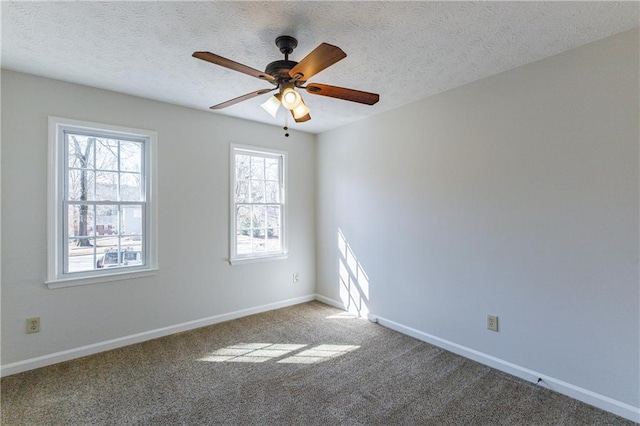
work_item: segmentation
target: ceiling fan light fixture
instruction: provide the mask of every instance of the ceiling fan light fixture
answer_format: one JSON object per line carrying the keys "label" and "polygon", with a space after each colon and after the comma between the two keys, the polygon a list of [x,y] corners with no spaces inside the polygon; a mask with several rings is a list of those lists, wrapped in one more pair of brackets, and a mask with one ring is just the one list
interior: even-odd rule
{"label": "ceiling fan light fixture", "polygon": [[303,100],[301,98],[301,101],[299,105],[293,109],[292,110],[293,115],[296,120],[300,119],[308,114],[309,114],[310,110],[306,106]]}
{"label": "ceiling fan light fixture", "polygon": [[293,110],[298,107],[302,103],[302,99],[299,93],[297,93],[292,87],[287,87],[282,90],[281,95],[281,102],[284,107],[289,110]]}
{"label": "ceiling fan light fixture", "polygon": [[266,111],[273,117],[275,118],[278,110],[281,103],[279,98],[281,94],[277,94],[268,98],[265,102],[261,104],[261,107]]}

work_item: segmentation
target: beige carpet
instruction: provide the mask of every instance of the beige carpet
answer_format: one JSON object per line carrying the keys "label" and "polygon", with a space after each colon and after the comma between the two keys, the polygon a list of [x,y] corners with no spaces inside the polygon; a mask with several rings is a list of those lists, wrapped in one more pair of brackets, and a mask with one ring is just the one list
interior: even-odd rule
{"label": "beige carpet", "polygon": [[2,425],[219,425],[545,425],[633,425],[626,420],[364,320],[352,318],[341,311],[318,302],[311,302],[191,331],[3,378],[1,382]]}

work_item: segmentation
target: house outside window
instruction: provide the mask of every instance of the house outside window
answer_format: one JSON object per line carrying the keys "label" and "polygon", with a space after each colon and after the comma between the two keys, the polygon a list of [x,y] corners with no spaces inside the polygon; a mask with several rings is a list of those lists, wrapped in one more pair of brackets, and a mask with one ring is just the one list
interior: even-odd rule
{"label": "house outside window", "polygon": [[155,226],[155,203],[153,179],[154,148],[156,137],[155,132],[49,117],[50,145],[49,218],[49,253],[48,286],[53,287],[111,280],[132,273],[150,272],[156,268]]}
{"label": "house outside window", "polygon": [[253,260],[264,260],[282,258],[287,256],[286,235],[286,187],[285,183],[286,163],[286,152],[231,144],[231,228],[230,259],[231,263]]}

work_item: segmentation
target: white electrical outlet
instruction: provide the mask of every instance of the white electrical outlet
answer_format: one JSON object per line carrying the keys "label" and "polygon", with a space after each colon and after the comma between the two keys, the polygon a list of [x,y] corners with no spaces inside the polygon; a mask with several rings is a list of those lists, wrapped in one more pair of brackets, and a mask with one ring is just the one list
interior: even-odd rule
{"label": "white electrical outlet", "polygon": [[295,272],[294,274],[293,272],[293,281],[294,283],[299,282],[299,273]]}
{"label": "white electrical outlet", "polygon": [[26,332],[27,334],[40,332],[40,317],[35,317],[33,318],[28,318],[26,321]]}
{"label": "white electrical outlet", "polygon": [[487,329],[498,332],[498,317],[493,315],[487,315]]}

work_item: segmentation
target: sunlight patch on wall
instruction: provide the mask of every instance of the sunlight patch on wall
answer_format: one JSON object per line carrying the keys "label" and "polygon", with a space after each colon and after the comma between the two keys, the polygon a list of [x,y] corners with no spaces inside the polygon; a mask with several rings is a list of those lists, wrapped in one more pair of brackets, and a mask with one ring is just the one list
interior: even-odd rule
{"label": "sunlight patch on wall", "polygon": [[339,269],[340,297],[347,310],[352,313],[356,313],[362,317],[366,317],[369,312],[369,279],[361,264],[358,261],[341,230],[338,229]]}
{"label": "sunlight patch on wall", "polygon": [[[282,344],[260,343],[240,343],[217,350],[198,359],[198,361],[213,362],[236,362],[259,363],[277,359],[308,346],[305,344]],[[355,345],[338,345],[322,344],[287,357],[278,361],[278,363],[301,364],[310,364],[322,362],[341,356],[360,347]]]}

